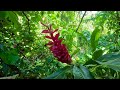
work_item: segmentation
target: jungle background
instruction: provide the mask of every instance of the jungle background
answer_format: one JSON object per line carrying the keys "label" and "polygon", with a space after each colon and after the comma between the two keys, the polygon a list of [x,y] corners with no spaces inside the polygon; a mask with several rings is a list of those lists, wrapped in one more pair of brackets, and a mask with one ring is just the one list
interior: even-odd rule
{"label": "jungle background", "polygon": [[[120,11],[0,11],[0,79],[120,79],[120,15]],[[40,32],[46,28],[39,22],[43,22],[45,24],[52,24],[53,29],[57,29],[60,34],[59,38],[63,38],[63,42],[66,46],[71,57],[72,61],[71,65],[64,63],[58,61],[53,55],[47,46],[44,45],[49,41],[44,37],[46,36]]]}

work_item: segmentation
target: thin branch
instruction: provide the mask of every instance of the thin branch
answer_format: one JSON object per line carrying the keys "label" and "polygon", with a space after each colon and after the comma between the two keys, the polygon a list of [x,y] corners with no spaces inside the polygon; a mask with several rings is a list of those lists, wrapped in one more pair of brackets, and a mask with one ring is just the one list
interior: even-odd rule
{"label": "thin branch", "polygon": [[49,29],[49,26],[44,24],[41,22],[40,21],[41,24]]}
{"label": "thin branch", "polygon": [[30,35],[30,25],[29,21],[30,21],[28,17],[27,16],[23,10],[22,12],[25,16],[28,22],[29,33]]}
{"label": "thin branch", "polygon": [[79,28],[81,23],[82,23],[84,17],[87,11],[85,11],[83,15],[77,28],[76,31],[77,32]]}

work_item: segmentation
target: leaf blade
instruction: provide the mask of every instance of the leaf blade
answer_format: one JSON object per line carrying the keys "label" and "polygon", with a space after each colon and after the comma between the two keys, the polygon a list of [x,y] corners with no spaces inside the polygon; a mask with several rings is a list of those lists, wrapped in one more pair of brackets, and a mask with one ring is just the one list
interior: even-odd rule
{"label": "leaf blade", "polygon": [[97,28],[96,27],[94,31],[93,31],[90,39],[91,43],[92,51],[95,51],[98,43],[98,38],[99,40],[100,34],[101,34],[99,29]]}
{"label": "leaf blade", "polygon": [[67,67],[62,68],[50,75],[42,79],[59,79],[59,75],[61,75],[67,70],[71,68],[70,66],[65,66]]}
{"label": "leaf blade", "polygon": [[99,58],[98,58],[97,62],[102,65],[105,66],[106,66],[116,71],[119,71],[120,73],[120,54],[118,53],[113,53],[109,54],[106,54],[102,56]]}
{"label": "leaf blade", "polygon": [[80,66],[79,68],[76,66],[73,67],[73,71],[74,79],[93,79],[92,74],[91,76],[90,72],[85,66],[81,65]]}

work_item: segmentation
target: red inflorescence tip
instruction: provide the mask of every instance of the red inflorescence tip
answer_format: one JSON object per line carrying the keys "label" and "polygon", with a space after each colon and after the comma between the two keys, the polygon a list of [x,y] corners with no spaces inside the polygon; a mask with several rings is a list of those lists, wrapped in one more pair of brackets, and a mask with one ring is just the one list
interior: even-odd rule
{"label": "red inflorescence tip", "polygon": [[[50,49],[54,56],[55,57],[59,60],[57,61],[61,61],[59,62],[70,64],[72,61],[67,49],[65,45],[61,43],[63,41],[58,39],[59,37],[59,33],[57,33],[54,37],[53,34],[58,31],[58,29],[54,30],[52,30],[52,26],[50,24],[50,28],[47,29],[49,30],[43,30],[42,33],[49,33],[50,35],[51,36],[46,36],[46,38],[53,40],[51,41],[47,44],[45,45],[50,46]],[[46,24],[40,23],[43,25],[47,27],[49,26],[44,25]]]}

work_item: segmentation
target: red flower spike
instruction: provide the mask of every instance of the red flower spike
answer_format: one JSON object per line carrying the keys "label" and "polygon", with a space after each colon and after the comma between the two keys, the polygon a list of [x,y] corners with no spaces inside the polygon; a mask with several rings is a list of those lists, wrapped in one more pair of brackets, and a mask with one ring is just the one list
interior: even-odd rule
{"label": "red flower spike", "polygon": [[48,42],[50,43],[46,44],[47,45],[53,45],[53,42]]}
{"label": "red flower spike", "polygon": [[51,41],[47,44],[45,45],[50,46],[49,48],[52,53],[53,53],[54,57],[56,57],[58,60],[59,61],[63,63],[65,63],[70,64],[72,61],[70,56],[67,50],[66,45],[61,43],[62,42],[62,38],[61,40],[57,39],[59,38],[59,33],[57,33],[54,37],[53,34],[59,30],[57,29],[53,31],[52,29],[52,25],[48,26],[42,23],[40,23],[49,29],[47,30],[43,30],[42,33],[49,33],[50,35],[51,36],[46,36],[46,38],[53,40]]}
{"label": "red flower spike", "polygon": [[57,28],[54,32],[53,30],[53,33],[58,31],[58,30]]}
{"label": "red flower spike", "polygon": [[53,39],[49,36],[45,36],[46,38],[51,39]]}
{"label": "red flower spike", "polygon": [[55,35],[55,39],[58,39],[59,35],[59,33]]}
{"label": "red flower spike", "polygon": [[42,33],[50,33],[50,31],[48,30],[43,30]]}
{"label": "red flower spike", "polygon": [[40,21],[41,24],[49,29],[49,26],[46,25],[41,22]]}

